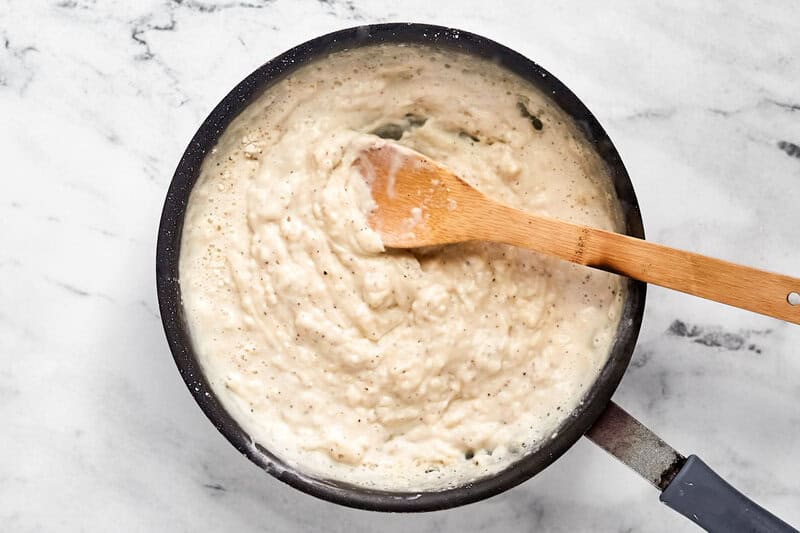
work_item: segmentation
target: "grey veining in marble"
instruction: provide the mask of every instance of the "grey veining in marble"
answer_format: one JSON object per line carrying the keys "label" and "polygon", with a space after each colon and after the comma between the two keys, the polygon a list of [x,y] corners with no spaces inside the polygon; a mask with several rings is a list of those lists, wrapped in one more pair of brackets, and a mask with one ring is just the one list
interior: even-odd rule
{"label": "grey veining in marble", "polygon": [[[584,439],[538,478],[500,496],[461,509],[415,516],[380,515],[337,507],[292,490],[252,466],[217,433],[192,401],[175,369],[161,329],[154,286],[154,245],[160,208],[176,162],[201,120],[233,85],[266,60],[300,42],[335,29],[368,22],[410,20],[454,26],[493,38],[540,62],[574,90],[610,132],[633,178],[651,240],[776,271],[800,275],[800,19],[796,2],[614,2],[563,3],[411,0],[403,2],[322,0],[170,1],[6,0],[0,4],[0,412],[0,528],[4,531],[454,531],[694,531],[692,524],[659,504],[656,490]],[[697,454],[735,485],[791,523],[800,524],[800,327],[651,287],[640,345],[615,399],[679,450]]]}

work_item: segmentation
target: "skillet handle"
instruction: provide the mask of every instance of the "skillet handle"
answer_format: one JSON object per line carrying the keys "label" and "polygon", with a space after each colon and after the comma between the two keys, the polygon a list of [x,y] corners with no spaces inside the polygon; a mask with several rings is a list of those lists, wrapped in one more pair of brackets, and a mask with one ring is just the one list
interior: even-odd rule
{"label": "skillet handle", "polygon": [[589,439],[638,473],[662,492],[660,500],[708,531],[730,533],[800,533],[790,526],[744,496],[726,482],[697,457],[693,455],[685,458],[640,422],[614,402],[609,402],[605,410],[586,434]]}
{"label": "skillet handle", "polygon": [[770,533],[798,533],[795,529],[746,497],[724,480],[695,455],[691,455],[660,496],[660,501],[691,520],[709,532],[743,533],[747,532]]}

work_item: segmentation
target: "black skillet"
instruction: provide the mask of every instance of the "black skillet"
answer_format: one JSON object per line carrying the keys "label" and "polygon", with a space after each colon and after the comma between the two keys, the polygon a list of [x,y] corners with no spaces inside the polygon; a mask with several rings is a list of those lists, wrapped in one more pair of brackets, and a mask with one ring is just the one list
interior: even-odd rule
{"label": "black skillet", "polygon": [[463,31],[422,24],[391,23],[350,28],[310,40],[273,59],[248,76],[219,103],[194,136],[179,163],[167,194],[160,225],[157,248],[157,287],[163,326],[178,369],[198,404],[221,433],[250,460],[289,485],[320,498],[343,505],[376,511],[417,512],[451,508],[491,497],[530,478],[555,461],[584,434],[617,457],[662,491],[660,500],[709,531],[755,531],[786,532],[795,530],[739,493],[694,456],[683,457],[610,400],[629,363],[637,338],[643,313],[646,285],[629,279],[623,314],[609,360],[579,407],[558,427],[557,436],[500,472],[459,487],[435,492],[402,493],[373,490],[331,480],[314,478],[289,465],[252,440],[221,405],[204,376],[193,349],[184,318],[178,276],[178,264],[183,222],[187,202],[204,158],[233,119],[269,87],[299,67],[334,51],[379,43],[416,43],[457,50],[492,60],[518,74],[549,95],[578,125],[608,166],[624,212],[626,234],[644,239],[641,215],[631,181],[613,144],[593,115],[570,90],[540,66],[512,50],[486,38]]}

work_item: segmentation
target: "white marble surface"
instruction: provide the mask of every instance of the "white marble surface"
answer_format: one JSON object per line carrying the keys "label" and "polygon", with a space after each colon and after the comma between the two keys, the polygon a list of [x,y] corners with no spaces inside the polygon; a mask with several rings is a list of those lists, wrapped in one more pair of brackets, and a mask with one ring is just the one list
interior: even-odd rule
{"label": "white marble surface", "polygon": [[[159,212],[171,175],[185,145],[209,110],[234,84],[267,59],[304,40],[335,29],[367,22],[409,20],[455,26],[494,38],[537,60],[573,89],[595,113],[617,145],[633,177],[651,240],[800,276],[800,147],[800,105],[800,20],[795,2],[707,2],[675,7],[669,2],[608,2],[559,5],[513,2],[412,0],[407,2],[150,0],[133,2],[4,0],[0,6],[0,379],[0,529],[7,531],[419,531],[692,531],[694,526],[660,504],[655,490],[585,439],[542,475],[496,498],[456,510],[413,516],[384,515],[345,509],[303,495],[256,469],[218,434],[195,405],[174,367],[158,318],[154,278],[154,249]],[[800,525],[800,327],[651,287],[642,333],[633,364],[614,398],[683,452],[697,453],[742,490],[795,525]],[[677,319],[696,331],[687,337],[670,333]]]}

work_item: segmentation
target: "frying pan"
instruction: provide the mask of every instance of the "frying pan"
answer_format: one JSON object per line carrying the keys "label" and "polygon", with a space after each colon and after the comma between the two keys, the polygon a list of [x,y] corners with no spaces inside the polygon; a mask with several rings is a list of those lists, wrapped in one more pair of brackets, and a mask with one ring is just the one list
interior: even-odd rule
{"label": "frying pan", "polygon": [[224,408],[207,382],[193,349],[182,306],[178,270],[182,228],[188,199],[206,154],[212,149],[228,124],[266,89],[301,66],[339,50],[380,43],[414,43],[461,51],[494,61],[534,84],[571,116],[608,167],[624,214],[626,234],[644,239],[641,215],[631,181],[611,140],[589,110],[566,86],[544,69],[518,53],[484,37],[462,31],[424,24],[392,23],[350,28],[312,39],[267,62],[237,85],[214,109],[195,134],[180,161],[168,191],[159,228],[156,265],[159,305],[166,336],[179,371],[193,396],[212,423],[241,453],[278,479],[313,496],[347,506],[375,511],[414,512],[451,508],[488,498],[527,480],[555,461],[584,434],[643,476],[661,492],[661,501],[710,531],[796,531],[732,488],[695,456],[683,457],[610,400],[628,365],[636,343],[645,304],[646,284],[628,279],[623,313],[608,361],[581,403],[557,429],[556,436],[498,473],[450,489],[426,492],[393,492],[369,489],[337,481],[313,477],[290,465],[251,439]]}

